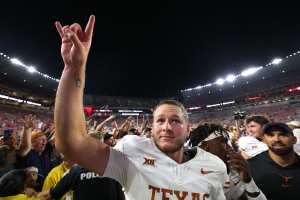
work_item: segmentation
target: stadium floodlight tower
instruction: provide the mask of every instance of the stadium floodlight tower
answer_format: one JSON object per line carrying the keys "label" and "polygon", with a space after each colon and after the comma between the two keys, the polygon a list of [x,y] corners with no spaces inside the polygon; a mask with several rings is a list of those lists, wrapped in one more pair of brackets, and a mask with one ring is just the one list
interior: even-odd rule
{"label": "stadium floodlight tower", "polygon": [[232,74],[230,74],[226,77],[226,81],[231,83],[235,81],[236,80],[236,76]]}
{"label": "stadium floodlight tower", "polygon": [[20,60],[16,58],[12,58],[11,60],[10,58],[11,63],[12,63],[16,65],[25,66]]}
{"label": "stadium floodlight tower", "polygon": [[277,65],[281,63],[282,61],[282,59],[280,58],[276,58],[274,59],[273,59],[271,63],[274,65]]}
{"label": "stadium floodlight tower", "polygon": [[247,69],[243,71],[242,70],[241,76],[246,77],[254,74],[261,69],[263,68],[261,67],[252,67]]}
{"label": "stadium floodlight tower", "polygon": [[222,78],[218,78],[220,79],[217,79],[216,83],[215,81],[216,84],[221,86],[222,85],[224,84],[225,80]]}
{"label": "stadium floodlight tower", "polygon": [[37,71],[35,67],[31,66],[30,65],[27,69],[27,70],[29,73],[33,73]]}

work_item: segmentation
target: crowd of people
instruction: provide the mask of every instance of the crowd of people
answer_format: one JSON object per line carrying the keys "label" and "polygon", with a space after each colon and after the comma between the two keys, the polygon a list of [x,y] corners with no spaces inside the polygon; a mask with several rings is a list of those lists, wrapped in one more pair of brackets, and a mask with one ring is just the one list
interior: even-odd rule
{"label": "crowd of people", "polygon": [[[190,116],[182,103],[175,100],[162,100],[153,110],[152,118],[139,123],[132,117],[126,118],[112,115],[103,120],[85,117],[82,104],[85,78],[85,69],[92,38],[95,17],[91,16],[85,30],[75,23],[69,26],[62,26],[59,22],[55,24],[62,41],[62,55],[65,66],[57,92],[54,114],[18,109],[0,107],[0,200],[23,199],[41,200],[56,199],[77,200],[81,199],[136,200],[151,199],[210,200],[238,200],[251,199],[292,200],[300,196],[300,164],[297,140],[300,136],[300,123],[295,109],[288,111],[286,106],[275,108],[254,108],[251,114],[235,119],[233,124],[232,117],[222,120],[211,116],[195,119],[190,123]],[[294,117],[286,120],[286,115]]]}
{"label": "crowd of people", "polygon": [[[121,185],[112,178],[103,177],[79,165],[67,158],[55,148],[54,135],[55,129],[51,115],[45,115],[32,111],[2,107],[1,124],[0,173],[1,179],[0,199],[17,199],[26,196],[33,199],[88,199],[98,196],[107,199],[125,199],[124,192]],[[269,149],[268,144],[264,142],[264,134],[270,129],[285,131],[299,138],[300,121],[289,121],[285,127],[283,123],[273,125],[267,118],[261,115],[252,115],[244,120],[235,120],[244,122],[245,129],[239,126],[234,129],[222,123],[209,123],[199,119],[199,123],[191,124],[190,135],[185,142],[184,152],[190,159],[194,158],[198,147],[219,157],[226,165],[226,179],[223,186],[226,199],[247,199],[246,195],[251,193],[260,192],[254,199],[266,199],[266,195],[271,197],[277,191],[283,192],[282,188],[274,189],[274,182],[278,183],[278,187],[282,184],[296,184],[294,177],[298,177],[296,164],[289,170],[283,166],[282,171],[278,170],[280,164],[273,169],[276,160],[271,166],[267,166],[270,162],[263,163],[267,159],[273,159],[266,153]],[[138,126],[134,117],[120,118],[112,115],[104,120],[99,121],[87,118],[86,125],[88,134],[113,148],[123,137],[128,138],[133,136],[151,139],[152,122],[145,121]],[[207,166],[203,168],[199,165],[203,174],[213,170],[214,166]],[[300,153],[296,141],[293,152]],[[271,177],[273,179],[274,172],[278,180],[268,181]],[[294,193],[286,192],[285,197],[291,194],[291,200]],[[266,167],[271,167],[269,170],[262,170]],[[268,171],[272,172],[268,178]],[[265,125],[271,126],[271,128],[265,127]],[[261,112],[265,115],[269,113]],[[263,131],[263,127],[268,128]],[[151,159],[146,162],[151,163]],[[282,145],[283,141],[278,143]]]}

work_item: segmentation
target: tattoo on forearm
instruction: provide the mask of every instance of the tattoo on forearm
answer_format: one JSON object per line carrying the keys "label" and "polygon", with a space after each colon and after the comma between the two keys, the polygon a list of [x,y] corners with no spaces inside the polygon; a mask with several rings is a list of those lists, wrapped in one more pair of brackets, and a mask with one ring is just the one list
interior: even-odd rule
{"label": "tattoo on forearm", "polygon": [[81,83],[82,85],[80,78],[77,77],[75,80],[75,84],[77,88],[78,86],[78,88],[81,87]]}

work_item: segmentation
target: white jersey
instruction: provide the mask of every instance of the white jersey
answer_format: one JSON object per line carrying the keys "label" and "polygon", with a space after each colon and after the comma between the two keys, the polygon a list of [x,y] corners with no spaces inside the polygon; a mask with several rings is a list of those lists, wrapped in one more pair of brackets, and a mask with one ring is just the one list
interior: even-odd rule
{"label": "white jersey", "polygon": [[[239,173],[234,170],[231,170],[229,174],[229,180],[225,182],[224,186],[226,199],[229,200],[237,200],[245,193],[247,197],[248,200],[267,200],[265,196],[262,191],[258,188],[253,179],[248,183],[244,183],[240,178],[240,177]],[[252,198],[250,193],[255,194]],[[258,194],[260,195],[255,195]]]}
{"label": "white jersey", "polygon": [[293,133],[294,135],[297,139],[297,141],[295,145],[294,146],[294,150],[299,156],[300,154],[300,128],[297,128],[293,130]]}
{"label": "white jersey", "polygon": [[120,182],[125,191],[126,199],[133,200],[160,200],[164,199],[175,200],[225,200],[223,188],[223,184],[228,178],[224,162],[214,155],[197,147],[197,152],[194,158],[184,163],[179,164],[159,150],[151,139],[130,135],[125,137],[116,145],[115,149],[111,149],[108,163],[105,171],[104,176],[110,177]]}
{"label": "white jersey", "polygon": [[253,157],[267,150],[268,150],[268,146],[264,143],[260,141],[254,137],[250,136],[243,136],[245,137],[240,137],[238,140],[238,145],[240,150],[244,151],[248,156]]}

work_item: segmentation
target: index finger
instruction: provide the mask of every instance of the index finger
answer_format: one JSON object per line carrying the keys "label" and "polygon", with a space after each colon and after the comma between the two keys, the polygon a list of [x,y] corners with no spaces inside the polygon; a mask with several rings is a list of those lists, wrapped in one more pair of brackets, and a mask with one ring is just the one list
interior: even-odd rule
{"label": "index finger", "polygon": [[85,30],[86,35],[87,34],[89,40],[92,36],[93,34],[94,25],[95,21],[95,16],[93,15],[92,14],[89,18],[89,20],[87,24]]}
{"label": "index finger", "polygon": [[58,21],[56,21],[55,24],[57,30],[61,38],[63,38],[63,32],[61,23]]}

